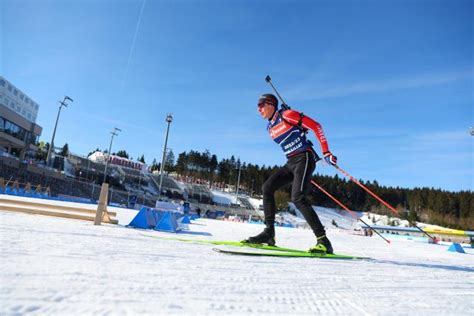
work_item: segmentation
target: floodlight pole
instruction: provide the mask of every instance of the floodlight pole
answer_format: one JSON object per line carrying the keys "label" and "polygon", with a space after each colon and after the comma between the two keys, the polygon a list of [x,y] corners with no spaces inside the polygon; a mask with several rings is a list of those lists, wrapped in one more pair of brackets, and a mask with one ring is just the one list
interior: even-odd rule
{"label": "floodlight pole", "polygon": [[236,204],[238,204],[238,198],[240,182],[241,172],[241,165],[242,165],[240,161],[240,158],[239,160],[238,179],[237,181],[236,194],[235,193],[236,199]]}
{"label": "floodlight pole", "polygon": [[170,125],[173,120],[173,117],[171,113],[169,113],[166,118],[167,126],[167,127],[164,146],[162,160],[160,168],[160,174],[159,191],[158,198],[162,197],[161,196],[162,188],[163,177],[165,162],[167,146],[167,144],[169,133]]}
{"label": "floodlight pole", "polygon": [[104,175],[104,179],[103,183],[106,183],[107,178],[107,174],[108,164],[111,153],[112,144],[114,136],[116,136],[119,134],[116,132],[122,131],[121,129],[114,127],[113,131],[111,131],[111,135],[112,134],[110,143],[105,164]]}
{"label": "floodlight pole", "polygon": [[53,132],[52,139],[49,147],[48,150],[46,161],[46,165],[49,166],[50,166],[51,155],[51,151],[54,147],[54,141],[60,114],[62,107],[66,107],[69,105],[65,102],[68,101],[74,102],[73,101],[73,99],[68,96],[65,96],[63,100],[64,101],[59,101],[60,105],[58,111],[54,129]]}

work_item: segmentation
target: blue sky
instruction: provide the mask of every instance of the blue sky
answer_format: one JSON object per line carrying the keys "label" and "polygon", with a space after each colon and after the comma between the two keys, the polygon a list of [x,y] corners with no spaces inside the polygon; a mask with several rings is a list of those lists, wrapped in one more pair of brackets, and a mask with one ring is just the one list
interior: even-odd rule
{"label": "blue sky", "polygon": [[[164,141],[166,113],[173,113],[175,118],[171,126],[169,144],[176,156],[183,151],[208,149],[220,159],[235,156],[246,162],[270,165],[286,162],[280,148],[272,142],[265,129],[266,124],[255,111],[259,94],[272,91],[263,78],[269,73],[286,101],[295,109],[302,111],[322,124],[332,151],[338,156],[340,166],[357,178],[377,181],[384,185],[406,187],[425,186],[452,190],[473,189],[473,137],[469,135],[469,127],[474,125],[473,112],[474,69],[473,62],[473,1],[420,1],[227,1],[77,0],[45,1],[1,0],[1,37],[0,74],[41,105],[37,123],[43,127],[42,140],[50,142],[59,100],[68,94],[75,102],[62,112],[55,143],[61,145],[67,142],[73,152],[84,155],[97,147],[107,149],[112,128],[119,127],[124,131],[114,140],[114,150],[125,149],[135,158],[143,154],[147,162],[160,157]],[[335,174],[335,169],[320,164],[317,171],[330,175]]]}

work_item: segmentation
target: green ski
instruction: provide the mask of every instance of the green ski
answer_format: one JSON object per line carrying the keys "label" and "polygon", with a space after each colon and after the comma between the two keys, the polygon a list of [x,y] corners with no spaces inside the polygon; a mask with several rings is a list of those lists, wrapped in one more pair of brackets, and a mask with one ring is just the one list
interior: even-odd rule
{"label": "green ski", "polygon": [[[218,246],[231,246],[231,248],[216,247],[212,250],[223,253],[247,255],[262,256],[298,257],[326,258],[329,259],[372,259],[367,257],[361,257],[345,255],[331,254],[310,253],[306,250],[297,249],[265,245],[231,241],[205,240],[190,239],[175,237],[164,237],[146,234],[142,234],[142,235],[153,238],[186,242],[204,244],[210,244]],[[254,248],[251,250],[248,248]]]}
{"label": "green ski", "polygon": [[311,253],[306,251],[304,252],[299,252],[277,251],[257,249],[240,248],[232,247],[218,247],[213,248],[214,251],[221,253],[229,254],[234,255],[257,256],[283,257],[302,258],[300,257],[309,258],[332,259],[347,260],[368,260],[372,258],[337,254]]}

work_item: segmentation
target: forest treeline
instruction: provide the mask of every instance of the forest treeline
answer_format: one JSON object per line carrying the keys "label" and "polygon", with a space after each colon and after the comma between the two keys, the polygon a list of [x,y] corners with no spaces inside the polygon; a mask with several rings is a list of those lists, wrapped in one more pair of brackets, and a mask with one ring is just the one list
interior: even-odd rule
{"label": "forest treeline", "polygon": [[[359,181],[399,211],[401,217],[439,225],[456,229],[474,230],[474,193],[470,191],[451,192],[427,187],[410,189],[397,187],[389,187],[380,185],[377,181]],[[263,166],[242,162],[233,156],[227,159],[218,160],[216,155],[212,154],[207,150],[202,152],[190,150],[192,151],[179,153],[176,163],[171,159],[167,159],[166,171],[171,170],[182,176],[194,177],[205,181],[212,185],[216,183],[223,184],[236,185],[240,166],[241,173],[240,180],[240,189],[254,195],[261,195],[262,184],[279,166]],[[336,175],[332,177],[315,174],[312,179],[353,211],[367,211],[392,216],[392,212],[378,202],[355,183],[341,178]],[[335,208],[339,207],[327,196],[314,187],[313,193],[310,197],[312,204],[322,206]],[[278,192],[277,204],[283,205],[290,200],[290,187],[288,186]]]}

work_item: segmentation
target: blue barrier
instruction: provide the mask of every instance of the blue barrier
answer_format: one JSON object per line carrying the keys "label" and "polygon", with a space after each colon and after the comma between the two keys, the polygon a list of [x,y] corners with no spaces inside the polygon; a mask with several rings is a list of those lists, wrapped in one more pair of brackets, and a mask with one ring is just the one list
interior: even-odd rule
{"label": "blue barrier", "polygon": [[138,213],[129,224],[127,227],[131,227],[145,229],[149,229],[154,227],[157,225],[158,219],[157,215],[156,215],[154,210],[151,209],[146,207],[142,207]]}
{"label": "blue barrier", "polygon": [[174,212],[169,211],[165,211],[162,217],[159,222],[154,229],[159,231],[170,232],[171,232],[175,233],[179,231],[178,223],[176,217],[176,213]]}
{"label": "blue barrier", "polygon": [[181,224],[191,224],[191,221],[189,216],[188,215],[184,215],[181,220]]}
{"label": "blue barrier", "polygon": [[453,243],[447,250],[447,251],[461,253],[465,253],[465,252],[462,246],[458,243]]}
{"label": "blue barrier", "polygon": [[11,188],[7,186],[4,191],[1,187],[0,190],[0,194],[4,194],[17,196],[24,197],[35,198],[60,201],[79,203],[92,204],[96,204],[96,201],[90,199],[78,197],[53,197],[48,195],[44,193],[38,192],[32,190],[26,191],[22,188],[18,189],[14,188]]}
{"label": "blue barrier", "polygon": [[14,195],[18,195],[18,191],[15,189],[11,189],[10,187],[6,187],[5,192],[5,194]]}
{"label": "blue barrier", "polygon": [[165,212],[154,209],[149,209],[152,210],[152,216],[153,216],[156,223],[152,228],[154,228],[160,221],[164,214],[164,213]]}
{"label": "blue barrier", "polygon": [[[171,232],[175,233],[180,230],[177,219],[178,213],[170,211],[166,211],[158,210],[146,207],[142,207],[136,216],[135,216],[127,227],[139,228],[142,229],[153,229],[158,231]],[[185,221],[186,215],[181,223],[186,223]]]}

